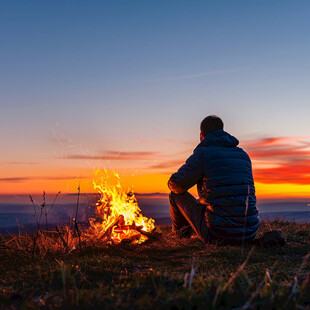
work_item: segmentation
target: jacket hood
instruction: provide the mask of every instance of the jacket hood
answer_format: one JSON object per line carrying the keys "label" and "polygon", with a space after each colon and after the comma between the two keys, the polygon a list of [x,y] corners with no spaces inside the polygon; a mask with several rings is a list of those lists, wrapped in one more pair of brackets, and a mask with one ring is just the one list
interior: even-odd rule
{"label": "jacket hood", "polygon": [[204,139],[201,142],[196,148],[196,149],[200,147],[214,146],[231,147],[235,147],[239,144],[239,140],[233,136],[226,132],[222,130],[216,130],[206,135]]}

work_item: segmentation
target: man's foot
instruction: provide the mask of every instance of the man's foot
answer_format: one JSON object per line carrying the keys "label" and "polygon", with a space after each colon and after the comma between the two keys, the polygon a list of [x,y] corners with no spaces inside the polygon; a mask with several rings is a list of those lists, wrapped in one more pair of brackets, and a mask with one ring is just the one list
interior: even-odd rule
{"label": "man's foot", "polygon": [[183,228],[173,232],[175,237],[177,237],[179,239],[187,239],[191,238],[191,236],[193,233],[193,231],[190,226],[188,227],[183,227]]}

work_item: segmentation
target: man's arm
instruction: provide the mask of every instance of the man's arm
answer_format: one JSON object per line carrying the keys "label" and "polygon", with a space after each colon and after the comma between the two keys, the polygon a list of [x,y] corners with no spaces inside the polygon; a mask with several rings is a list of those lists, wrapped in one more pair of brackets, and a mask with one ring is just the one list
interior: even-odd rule
{"label": "man's arm", "polygon": [[194,152],[186,161],[186,163],[182,166],[180,168],[176,173],[172,174],[168,182],[168,186],[171,191],[178,194],[185,192],[189,189],[196,184],[203,174],[203,152],[202,148],[197,148]]}

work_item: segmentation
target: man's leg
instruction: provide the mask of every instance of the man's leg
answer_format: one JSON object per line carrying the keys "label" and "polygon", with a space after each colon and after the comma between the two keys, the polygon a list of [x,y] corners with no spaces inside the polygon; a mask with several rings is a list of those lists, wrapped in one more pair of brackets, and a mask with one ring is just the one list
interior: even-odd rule
{"label": "man's leg", "polygon": [[172,230],[176,232],[188,229],[189,232],[189,227],[193,228],[192,229],[202,241],[207,243],[211,241],[211,236],[208,228],[206,224],[205,213],[206,207],[199,203],[197,201],[192,195],[187,192],[180,194],[176,194],[171,191],[170,196],[170,211],[172,222]]}
{"label": "man's leg", "polygon": [[176,203],[174,197],[175,194],[171,192],[169,196],[170,204],[170,215],[172,222],[172,231],[176,233],[179,237],[190,237],[193,232],[193,230],[190,225],[188,221],[184,216],[180,210],[180,209]]}

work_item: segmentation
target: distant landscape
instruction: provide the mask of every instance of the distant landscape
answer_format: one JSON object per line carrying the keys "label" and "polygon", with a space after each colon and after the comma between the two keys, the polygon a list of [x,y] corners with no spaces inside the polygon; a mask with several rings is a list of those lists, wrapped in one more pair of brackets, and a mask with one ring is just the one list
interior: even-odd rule
{"label": "distant landscape", "polygon": [[[18,226],[35,227],[36,220],[33,206],[28,195],[12,196],[0,196],[0,233],[13,232],[18,231]],[[310,223],[310,207],[307,200],[288,201],[274,200],[261,200],[257,204],[259,210],[260,218],[269,220],[282,219],[299,223]],[[136,194],[139,206],[142,212],[145,216],[154,218],[157,225],[165,225],[171,223],[169,213],[169,201],[168,194],[158,193],[152,194]],[[52,228],[57,224],[69,222],[75,217],[77,202],[77,194],[64,194],[58,198],[48,215],[48,225]],[[78,221],[83,222],[87,222],[90,217],[94,215],[95,205],[99,198],[99,194],[83,194],[79,204]],[[42,201],[42,196],[35,194],[34,199],[36,207],[36,211],[39,212]],[[48,195],[46,200],[48,208],[54,200],[55,195]],[[44,228],[46,218],[42,217],[41,223]]]}

